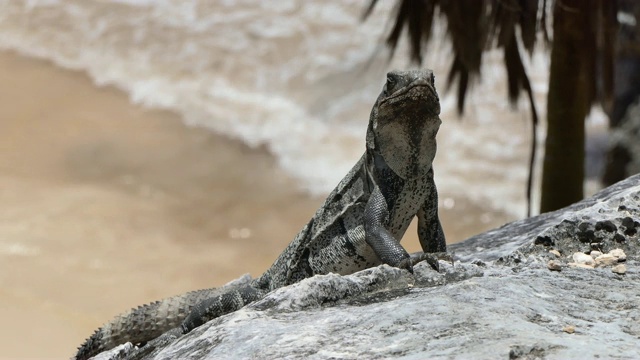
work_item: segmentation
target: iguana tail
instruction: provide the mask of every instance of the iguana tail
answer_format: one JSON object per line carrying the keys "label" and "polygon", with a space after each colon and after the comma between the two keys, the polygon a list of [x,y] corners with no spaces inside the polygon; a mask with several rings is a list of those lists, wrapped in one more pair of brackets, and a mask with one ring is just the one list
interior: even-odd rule
{"label": "iguana tail", "polygon": [[179,326],[190,312],[194,305],[217,294],[214,288],[199,290],[153,302],[149,304],[143,305],[117,316],[113,320],[97,330],[78,349],[75,360],[85,360],[103,351],[108,350],[122,343],[130,342],[134,344],[146,342],[171,329]]}
{"label": "iguana tail", "polygon": [[185,334],[197,327],[211,320],[226,314],[236,311],[249,304],[262,298],[266,295],[267,291],[258,288],[253,284],[241,287],[229,292],[224,293],[218,296],[209,298],[197,304],[183,322],[181,328]]}
{"label": "iguana tail", "polygon": [[235,293],[235,286],[205,289],[190,292],[150,303],[136,308],[117,316],[111,321],[94,332],[78,349],[75,360],[84,360],[124,343],[129,342],[136,344],[144,343],[157,337],[169,330],[180,326],[195,305],[211,298],[216,298],[228,291]]}

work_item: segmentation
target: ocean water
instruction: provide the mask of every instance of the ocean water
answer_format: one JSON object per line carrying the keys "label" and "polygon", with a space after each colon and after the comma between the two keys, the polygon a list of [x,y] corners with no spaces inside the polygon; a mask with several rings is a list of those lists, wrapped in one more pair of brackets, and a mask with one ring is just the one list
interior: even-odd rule
{"label": "ocean water", "polygon": [[[128,93],[132,102],[153,108],[170,109],[180,114],[186,124],[201,127],[242,141],[252,147],[264,147],[276,158],[280,166],[297,179],[301,188],[316,196],[330,191],[360,156],[364,148],[364,136],[370,110],[390,68],[414,68],[407,58],[404,43],[389,63],[389,51],[382,45],[393,10],[393,1],[381,1],[371,17],[363,22],[361,16],[366,2],[355,0],[281,0],[270,2],[254,0],[0,0],[0,48],[50,60],[60,66],[87,72],[97,85],[113,85]],[[434,69],[441,98],[443,124],[438,136],[439,148],[434,167],[442,205],[451,209],[460,198],[518,217],[525,215],[525,189],[530,138],[529,114],[524,99],[518,104],[519,111],[513,111],[506,99],[505,75],[500,52],[489,52],[485,58],[482,77],[469,95],[465,116],[460,119],[455,110],[455,89],[446,93],[444,84],[451,55],[443,30],[447,24],[439,23],[432,49],[423,66]],[[540,54],[528,60],[540,113],[544,117],[548,59]]]}

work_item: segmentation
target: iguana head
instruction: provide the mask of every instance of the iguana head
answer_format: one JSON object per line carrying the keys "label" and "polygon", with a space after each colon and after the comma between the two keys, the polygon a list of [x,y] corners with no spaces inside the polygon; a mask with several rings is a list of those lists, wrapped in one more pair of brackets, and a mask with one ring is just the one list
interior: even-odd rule
{"label": "iguana head", "polygon": [[426,70],[392,71],[387,74],[387,81],[372,110],[367,135],[367,151],[373,151],[382,156],[386,164],[399,176],[404,179],[426,173],[430,168],[436,152],[436,135],[441,123],[439,116],[440,110],[439,99],[435,89],[433,71]]}

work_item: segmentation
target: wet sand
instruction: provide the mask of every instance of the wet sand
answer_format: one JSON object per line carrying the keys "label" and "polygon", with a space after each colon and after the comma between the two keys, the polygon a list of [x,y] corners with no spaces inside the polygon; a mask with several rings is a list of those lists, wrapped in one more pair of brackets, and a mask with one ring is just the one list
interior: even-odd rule
{"label": "wet sand", "polygon": [[[307,221],[324,199],[310,197],[299,191],[294,181],[279,169],[273,158],[263,149],[251,149],[239,142],[216,135],[202,129],[185,127],[175,113],[147,109],[131,104],[125,94],[112,87],[97,87],[82,73],[61,69],[47,62],[25,58],[12,53],[0,52],[0,316],[5,324],[0,331],[0,358],[68,358],[79,344],[99,325],[129,307],[190,290],[220,285],[247,272],[254,276],[261,274]],[[455,199],[455,208],[442,210],[443,225],[449,241],[456,241],[507,221],[506,215],[491,213],[462,199]],[[414,231],[410,229],[403,243],[411,252],[420,249]]]}

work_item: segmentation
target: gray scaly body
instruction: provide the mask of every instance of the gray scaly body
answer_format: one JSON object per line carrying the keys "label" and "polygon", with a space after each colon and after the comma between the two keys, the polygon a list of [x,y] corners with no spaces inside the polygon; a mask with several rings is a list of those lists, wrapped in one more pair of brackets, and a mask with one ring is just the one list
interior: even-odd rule
{"label": "gray scaly body", "polygon": [[366,152],[332,192],[310,221],[262,276],[251,281],[219,288],[196,291],[148,304],[121,315],[99,329],[79,348],[76,359],[85,359],[124,342],[144,343],[177,326],[183,334],[212,319],[234,311],[265,296],[268,292],[318,274],[336,273],[345,275],[384,263],[411,271],[415,261],[399,243],[414,216],[418,216],[418,230],[419,240],[425,253],[442,253],[446,251],[445,239],[437,212],[437,192],[433,177],[432,162],[436,152],[436,135],[441,122],[439,118],[440,107],[432,72],[428,70],[390,71],[383,90],[372,109],[366,137]]}

